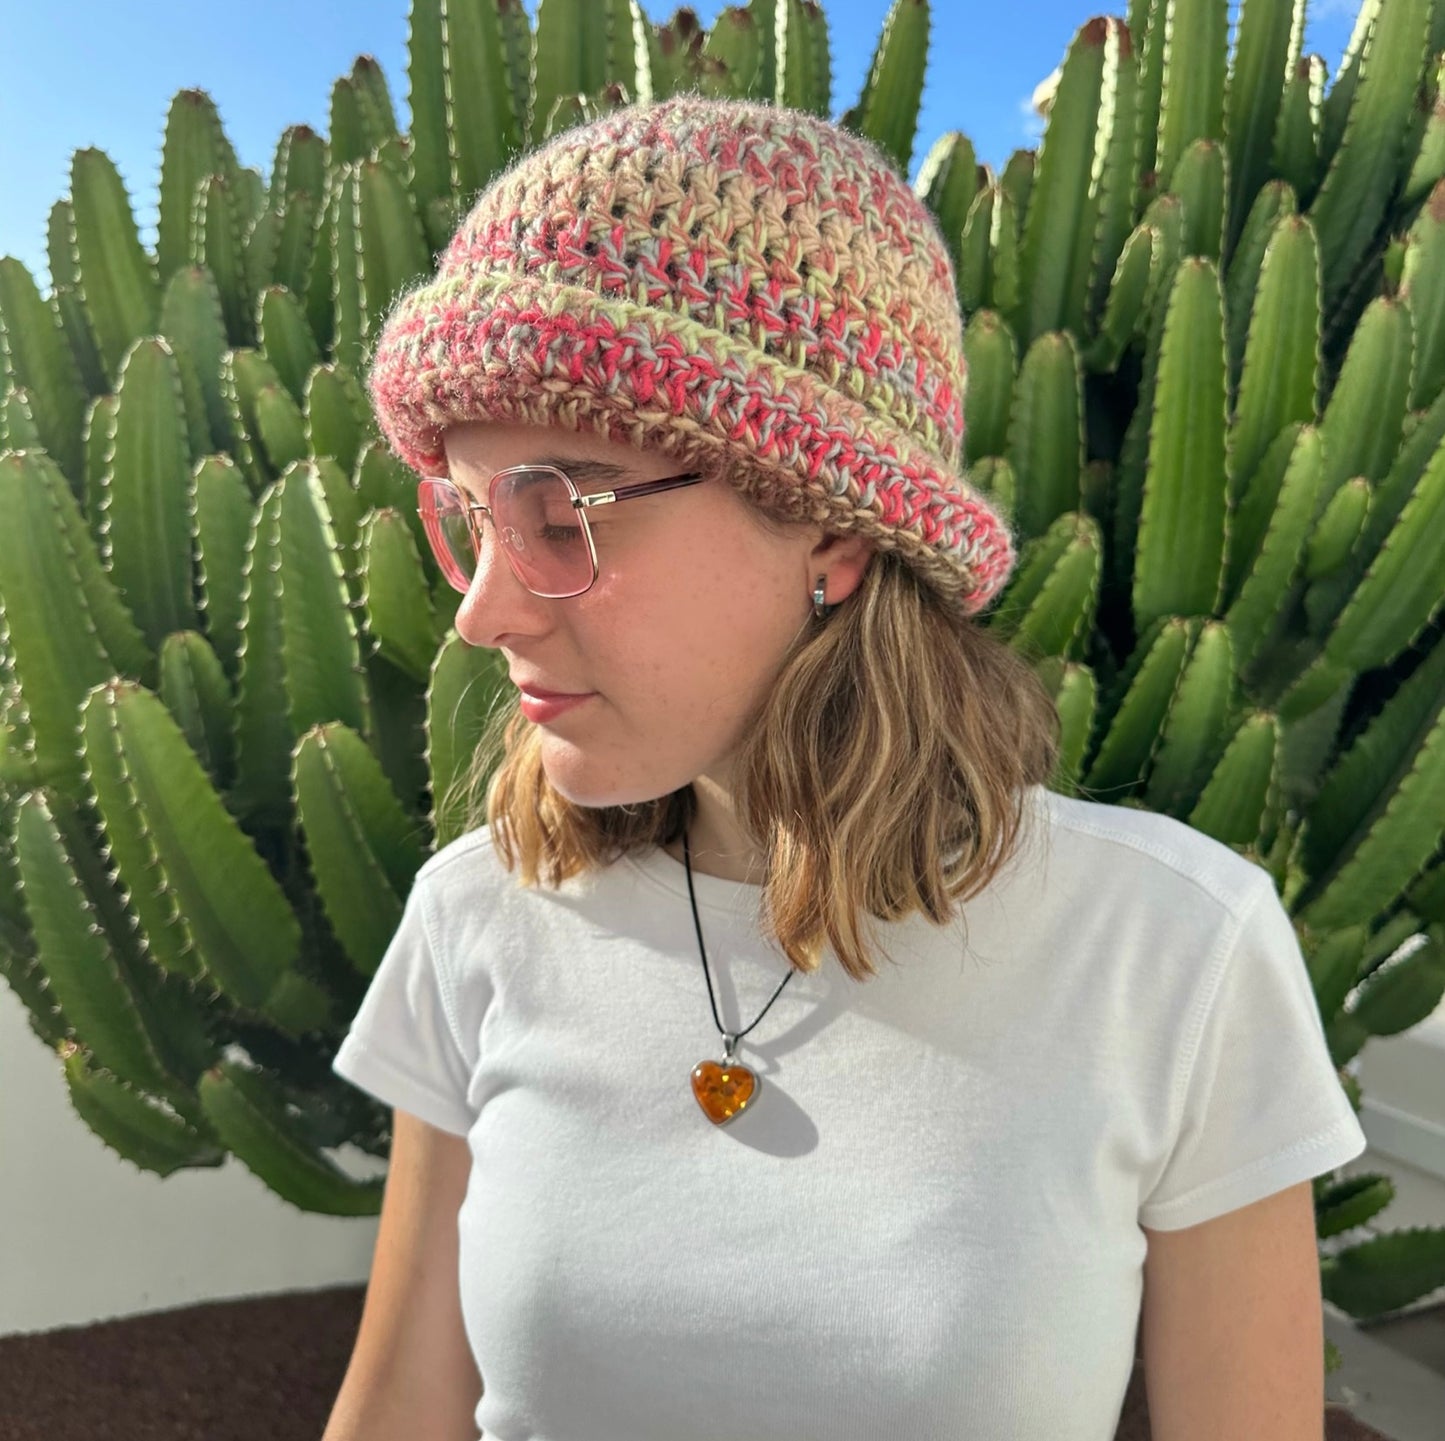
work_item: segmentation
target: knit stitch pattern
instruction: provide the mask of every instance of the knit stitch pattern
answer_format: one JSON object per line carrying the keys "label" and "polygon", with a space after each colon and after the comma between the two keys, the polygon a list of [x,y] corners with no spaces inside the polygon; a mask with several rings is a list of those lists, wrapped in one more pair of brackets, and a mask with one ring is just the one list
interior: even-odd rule
{"label": "knit stitch pattern", "polygon": [[689,93],[617,109],[521,155],[481,193],[444,251],[436,274],[399,297],[380,331],[368,382],[381,430],[395,453],[420,476],[448,474],[441,432],[473,419],[560,426],[667,453],[683,464],[715,471],[770,513],[840,533],[861,533],[899,556],[963,615],[976,614],[1002,589],[1017,557],[1008,521],[961,478],[966,368],[952,262],[932,214],[873,143],[810,113],[756,101],[723,101]]}

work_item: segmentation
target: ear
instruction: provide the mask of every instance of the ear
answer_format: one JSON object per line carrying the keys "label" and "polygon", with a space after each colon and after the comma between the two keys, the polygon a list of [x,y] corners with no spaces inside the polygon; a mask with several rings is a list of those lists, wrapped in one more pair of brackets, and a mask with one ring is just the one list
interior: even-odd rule
{"label": "ear", "polygon": [[826,534],[810,551],[807,589],[811,592],[819,575],[827,575],[826,589],[827,602],[831,605],[851,596],[860,583],[877,548],[870,538],[860,535]]}

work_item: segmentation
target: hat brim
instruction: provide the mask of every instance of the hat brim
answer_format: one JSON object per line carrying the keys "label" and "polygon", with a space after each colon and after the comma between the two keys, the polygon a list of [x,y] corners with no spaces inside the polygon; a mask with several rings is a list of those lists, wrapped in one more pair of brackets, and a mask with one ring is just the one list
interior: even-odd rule
{"label": "hat brim", "polygon": [[1006,582],[1017,555],[1007,521],[987,500],[890,421],[778,357],[682,314],[660,315],[621,296],[603,296],[540,276],[462,274],[439,277],[399,300],[382,330],[369,372],[369,388],[382,432],[398,457],[420,475],[448,474],[442,435],[449,426],[475,421],[554,425],[673,455],[686,463],[719,468],[741,492],[774,514],[872,538],[880,550],[896,550],[967,616],[984,608]]}

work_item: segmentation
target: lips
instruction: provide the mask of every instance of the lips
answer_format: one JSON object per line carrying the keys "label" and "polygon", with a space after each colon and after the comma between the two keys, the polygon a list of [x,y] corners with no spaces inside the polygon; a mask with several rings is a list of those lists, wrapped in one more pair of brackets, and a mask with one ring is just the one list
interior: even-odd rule
{"label": "lips", "polygon": [[591,694],[590,692],[572,693],[545,689],[530,683],[514,682],[519,690],[526,695],[543,700],[556,700],[580,698]]}

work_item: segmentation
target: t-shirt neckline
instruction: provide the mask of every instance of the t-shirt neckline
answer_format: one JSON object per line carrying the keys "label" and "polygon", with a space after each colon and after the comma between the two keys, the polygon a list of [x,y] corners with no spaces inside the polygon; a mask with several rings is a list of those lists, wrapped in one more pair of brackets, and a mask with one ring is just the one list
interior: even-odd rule
{"label": "t-shirt neckline", "polygon": [[[736,915],[757,912],[764,888],[761,884],[733,881],[702,873],[694,867],[692,871],[693,889],[699,908]],[[686,903],[689,899],[687,872],[683,863],[675,859],[659,845],[649,851],[631,853],[622,857],[623,861],[650,886]],[[1035,784],[1026,788],[1026,799],[1045,813],[1051,802],[1051,793],[1045,784]]]}
{"label": "t-shirt neckline", "polygon": [[[735,914],[740,910],[755,911],[761,899],[764,887],[760,884],[728,880],[701,872],[694,866],[692,870],[692,886],[699,908]],[[683,863],[675,859],[659,845],[649,851],[624,855],[623,860],[648,884],[687,904],[689,897],[687,872]]]}

